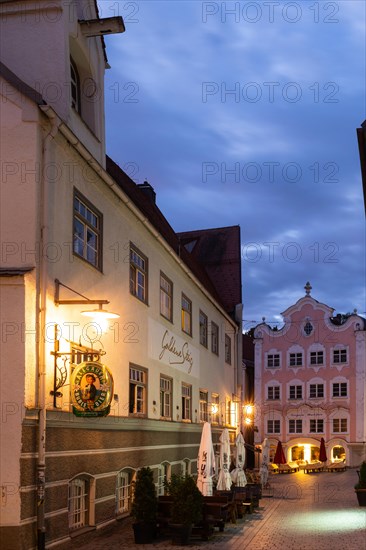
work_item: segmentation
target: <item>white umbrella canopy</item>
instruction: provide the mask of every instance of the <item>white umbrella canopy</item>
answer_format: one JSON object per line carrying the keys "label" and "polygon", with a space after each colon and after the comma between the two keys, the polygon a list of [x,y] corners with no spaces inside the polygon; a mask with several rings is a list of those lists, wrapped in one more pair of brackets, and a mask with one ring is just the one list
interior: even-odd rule
{"label": "white umbrella canopy", "polygon": [[239,487],[245,487],[247,484],[247,479],[244,471],[245,457],[246,452],[245,449],[245,444],[243,436],[240,432],[236,439],[236,467],[231,473],[231,477],[233,482]]}
{"label": "white umbrella canopy", "polygon": [[213,484],[212,477],[215,473],[215,456],[212,442],[211,425],[206,421],[203,426],[197,462],[198,473],[197,480],[197,486],[204,496],[212,496],[213,490]]}
{"label": "white umbrella canopy", "polygon": [[263,487],[267,484],[269,472],[268,471],[269,457],[270,445],[268,439],[269,438],[265,438],[262,444],[262,463],[260,469],[260,473],[261,483]]}
{"label": "white umbrella canopy", "polygon": [[264,463],[268,465],[269,461],[269,457],[270,445],[268,438],[266,438],[263,440],[262,447],[262,463]]}
{"label": "white umbrella canopy", "polygon": [[219,439],[221,444],[220,449],[220,469],[217,486],[217,490],[230,490],[232,481],[231,476],[229,471],[230,463],[230,440],[229,433],[227,428],[225,428],[222,433]]}

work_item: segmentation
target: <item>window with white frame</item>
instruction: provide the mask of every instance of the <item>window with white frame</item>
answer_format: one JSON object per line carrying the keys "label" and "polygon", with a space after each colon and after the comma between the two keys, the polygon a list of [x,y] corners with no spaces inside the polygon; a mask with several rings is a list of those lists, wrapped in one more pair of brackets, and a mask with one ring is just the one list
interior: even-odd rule
{"label": "window with white frame", "polygon": [[184,383],[182,383],[182,419],[187,421],[191,421],[192,417],[191,398],[192,400],[192,386]]}
{"label": "window with white frame", "polygon": [[136,415],[144,415],[146,412],[146,404],[147,372],[143,369],[132,365],[129,370],[130,375],[129,386],[129,413]]}
{"label": "window with white frame", "polygon": [[278,385],[274,386],[268,386],[267,391],[267,399],[270,400],[279,400],[280,398],[280,386],[276,386]]}
{"label": "window with white frame", "polygon": [[130,244],[130,293],[137,298],[146,304],[148,300],[148,261],[147,257],[142,254],[131,242]]}
{"label": "window with white frame", "polygon": [[219,399],[219,395],[215,393],[213,393],[211,397],[212,401],[211,408],[211,422],[214,424],[219,424],[220,420],[220,412]]}
{"label": "window with white frame", "polygon": [[270,419],[272,420],[267,420],[267,433],[269,434],[280,433],[280,420],[276,420]]}
{"label": "window with white frame", "polygon": [[163,317],[172,322],[173,318],[173,284],[161,271],[160,276],[160,313]]}
{"label": "window with white frame", "polygon": [[165,483],[170,480],[171,472],[171,466],[168,462],[164,462],[159,466],[158,470],[158,474],[157,493],[159,495],[164,495],[165,493]]}
{"label": "window with white frame", "polygon": [[289,364],[291,367],[298,366],[302,366],[303,364],[303,356],[302,352],[298,352],[294,353],[290,353],[289,356]]}
{"label": "window with white frame", "polygon": [[348,430],[348,425],[347,418],[333,418],[333,433],[346,433]]}
{"label": "window with white frame", "polygon": [[227,364],[231,364],[231,339],[229,335],[227,334],[225,334],[225,361]]}
{"label": "window with white frame", "polygon": [[348,386],[347,382],[336,382],[332,384],[332,397],[347,397],[348,395]]}
{"label": "window with white frame", "polygon": [[333,352],[333,362],[334,364],[338,364],[347,363],[347,348],[342,348],[338,349],[334,349]]}
{"label": "window with white frame", "polygon": [[189,459],[184,459],[181,464],[181,474],[184,478],[187,475],[191,475],[191,460]]}
{"label": "window with white frame", "polygon": [[161,375],[160,380],[160,415],[162,418],[172,420],[172,379]]}
{"label": "window with white frame", "polygon": [[217,324],[213,322],[211,322],[211,350],[214,354],[219,355],[219,328]]}
{"label": "window with white frame", "polygon": [[182,331],[186,333],[191,336],[192,334],[192,302],[182,292],[181,307],[181,325]]}
{"label": "window with white frame", "polygon": [[235,402],[227,398],[226,403],[226,416],[225,423],[228,425],[233,426],[235,423],[236,415],[236,411]]}
{"label": "window with white frame", "polygon": [[302,399],[302,385],[290,385],[289,388],[289,399],[293,400],[298,399]]}
{"label": "window with white frame", "polygon": [[132,484],[132,473],[126,470],[118,472],[116,482],[116,511],[117,515],[128,514],[131,508]]}
{"label": "window with white frame", "polygon": [[324,384],[322,383],[314,383],[309,385],[309,398],[324,398]]}
{"label": "window with white frame", "polygon": [[322,419],[310,419],[310,433],[324,433],[324,420]]}
{"label": "window with white frame", "polygon": [[89,506],[90,502],[89,493],[89,479],[85,477],[81,476],[71,480],[69,484],[68,507],[69,526],[70,530],[80,529],[88,525],[89,525]]}
{"label": "window with white frame", "polygon": [[200,390],[199,393],[199,416],[200,422],[207,422],[208,420],[208,392],[204,390]]}
{"label": "window with white frame", "polygon": [[322,351],[311,351],[310,354],[310,364],[313,365],[323,365],[324,363],[324,352]]}
{"label": "window with white frame", "polygon": [[267,357],[267,367],[269,368],[273,368],[280,367],[280,354],[268,354]]}
{"label": "window with white frame", "polygon": [[207,348],[208,346],[208,319],[207,315],[200,310],[199,315],[199,324],[200,340],[200,344]]}
{"label": "window with white frame", "polygon": [[74,117],[76,112],[81,117],[87,128],[94,134],[94,138],[100,138],[100,126],[97,115],[100,114],[100,109],[101,105],[99,105],[100,91],[97,82],[94,78],[96,76],[93,72],[87,56],[84,53],[80,47],[74,42],[70,44],[69,73],[69,77],[68,81],[69,87],[67,94],[71,109],[70,117]]}
{"label": "window with white frame", "polygon": [[302,419],[290,419],[289,422],[289,433],[302,433]]}
{"label": "window with white frame", "polygon": [[73,238],[73,253],[87,262],[96,268],[102,270],[102,222],[103,218],[101,213],[80,193],[74,188]]}

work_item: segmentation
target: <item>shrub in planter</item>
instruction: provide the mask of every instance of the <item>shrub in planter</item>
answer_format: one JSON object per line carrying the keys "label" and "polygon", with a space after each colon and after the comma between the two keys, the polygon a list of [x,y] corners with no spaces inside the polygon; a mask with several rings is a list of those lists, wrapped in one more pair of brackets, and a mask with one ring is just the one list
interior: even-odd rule
{"label": "shrub in planter", "polygon": [[144,467],[137,471],[136,479],[133,483],[133,497],[131,509],[131,515],[135,521],[133,525],[136,543],[141,544],[152,543],[156,535],[157,509],[157,498],[155,485],[153,479],[153,471],[148,467]]}
{"label": "shrub in planter", "polygon": [[361,465],[358,472],[359,480],[357,484],[356,482],[355,489],[358,500],[360,506],[366,506],[366,461],[364,461]]}
{"label": "shrub in planter", "polygon": [[188,544],[192,526],[200,522],[202,518],[203,496],[197,487],[195,480],[191,476],[187,475],[184,477],[179,475],[173,474],[170,481],[165,484],[167,492],[172,498],[171,517],[171,521],[170,525],[173,533],[173,542],[180,544]]}

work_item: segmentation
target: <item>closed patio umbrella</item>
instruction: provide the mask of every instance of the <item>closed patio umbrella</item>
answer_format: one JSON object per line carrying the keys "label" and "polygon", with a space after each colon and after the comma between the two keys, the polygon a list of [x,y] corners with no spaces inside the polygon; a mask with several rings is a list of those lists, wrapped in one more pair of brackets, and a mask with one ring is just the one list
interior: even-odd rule
{"label": "closed patio umbrella", "polygon": [[269,457],[270,445],[268,439],[269,438],[265,438],[262,445],[262,465],[261,463],[260,471],[261,483],[263,487],[267,485],[269,472],[268,471]]}
{"label": "closed patio umbrella", "polygon": [[281,442],[282,441],[278,441],[278,442],[274,458],[273,462],[278,465],[287,463],[286,462],[286,457],[285,457]]}
{"label": "closed patio umbrella", "polygon": [[215,456],[212,441],[211,426],[208,422],[204,422],[198,456],[197,465],[198,474],[197,477],[197,486],[204,496],[212,496],[213,490],[213,483],[212,478],[215,473]]}
{"label": "closed patio umbrella", "polygon": [[247,479],[245,475],[244,469],[245,459],[245,444],[243,436],[240,432],[236,439],[236,467],[231,473],[231,478],[234,483],[239,487],[245,487],[247,484]]}
{"label": "closed patio umbrella", "polygon": [[270,444],[268,438],[266,438],[263,440],[262,447],[262,464],[264,463],[268,465],[269,461]]}
{"label": "closed patio umbrella", "polygon": [[219,438],[221,444],[220,449],[220,469],[217,486],[217,490],[225,490],[229,491],[231,488],[231,482],[232,484],[231,476],[229,471],[230,463],[230,442],[229,433],[226,427]]}
{"label": "closed patio umbrella", "polygon": [[326,462],[327,460],[327,456],[325,446],[325,442],[323,436],[321,439],[320,445],[319,460],[322,462]]}

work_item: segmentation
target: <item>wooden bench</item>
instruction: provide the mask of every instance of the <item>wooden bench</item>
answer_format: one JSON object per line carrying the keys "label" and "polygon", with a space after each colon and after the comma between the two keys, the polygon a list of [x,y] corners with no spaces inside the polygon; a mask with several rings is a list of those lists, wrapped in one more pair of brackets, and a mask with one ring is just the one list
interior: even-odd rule
{"label": "wooden bench", "polygon": [[262,487],[260,483],[249,483],[245,486],[246,494],[246,502],[251,502],[254,508],[258,507],[259,505],[259,501],[262,497]]}
{"label": "wooden bench", "polygon": [[324,470],[324,465],[321,463],[311,463],[304,466],[304,473],[309,473],[307,474],[314,472],[319,472]]}
{"label": "wooden bench", "polygon": [[296,463],[296,465],[292,465],[287,463],[285,464],[280,464],[278,470],[279,473],[292,473],[297,472],[299,471],[299,467]]}
{"label": "wooden bench", "polygon": [[342,462],[343,463],[337,463],[331,464],[327,466],[327,470],[328,472],[341,471],[346,471],[347,467],[346,464]]}
{"label": "wooden bench", "polygon": [[254,509],[254,503],[251,499],[247,497],[246,487],[233,487],[233,501],[235,502],[236,508],[237,518],[241,518],[247,513],[251,514]]}
{"label": "wooden bench", "polygon": [[219,496],[226,497],[228,500],[227,521],[229,521],[232,523],[236,523],[237,518],[238,516],[237,505],[235,500],[234,499],[234,494],[233,490],[215,490],[214,492],[214,496]]}
{"label": "wooden bench", "polygon": [[236,493],[234,497],[234,500],[236,504],[237,514],[238,518],[243,518],[245,514],[252,514],[254,510],[254,503],[251,501],[246,501],[240,493]]}
{"label": "wooden bench", "polygon": [[229,500],[227,496],[220,496],[215,495],[211,496],[204,496],[203,517],[203,522],[214,527],[218,527],[220,532],[224,531],[225,522],[227,521],[229,510]]}

